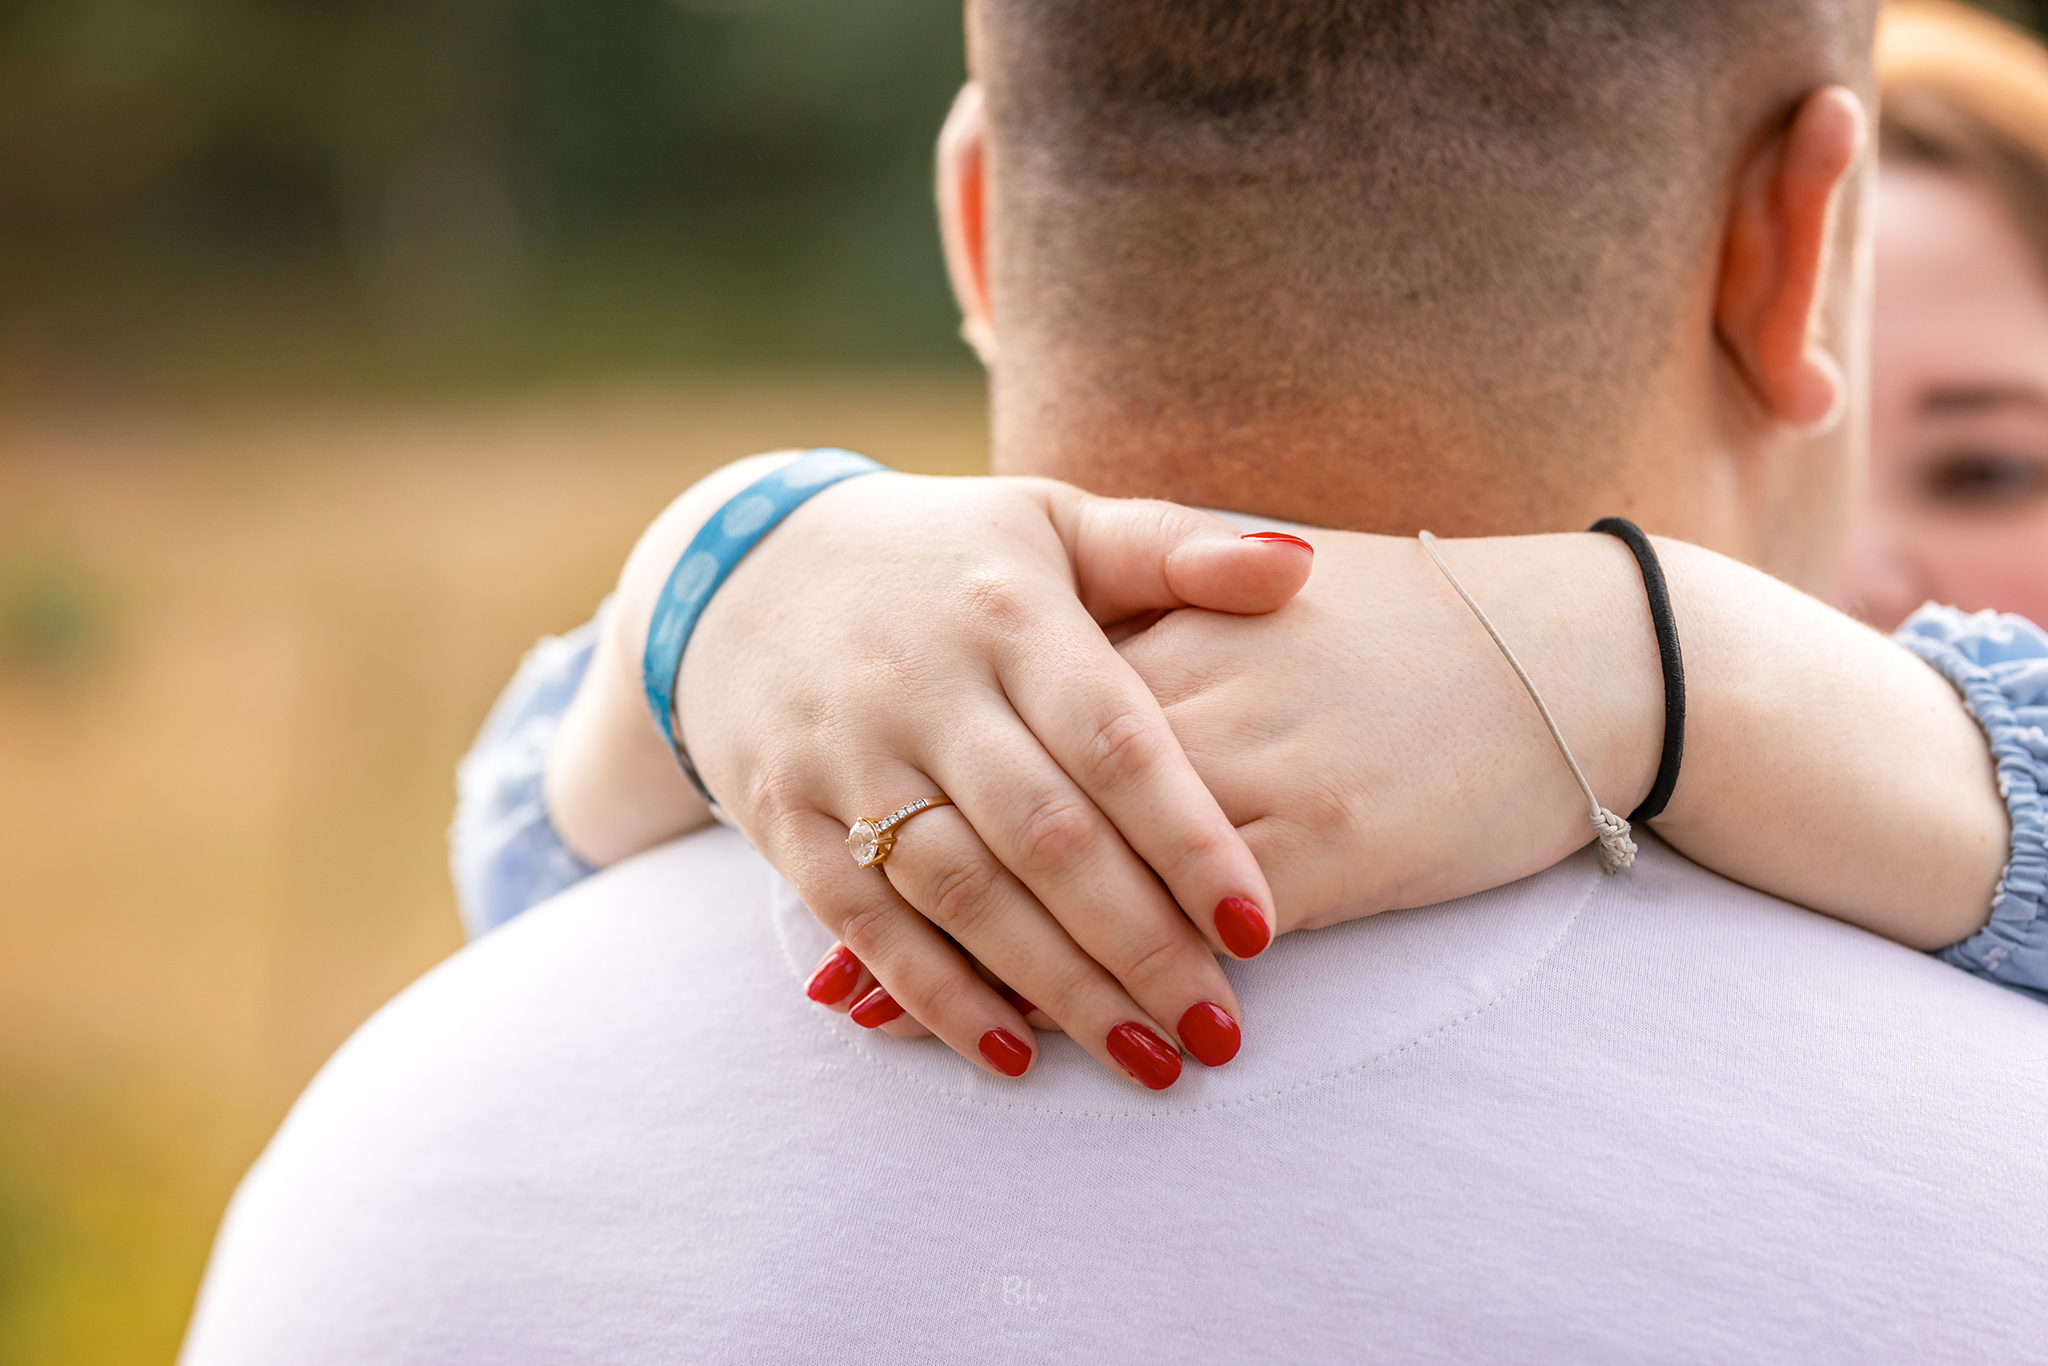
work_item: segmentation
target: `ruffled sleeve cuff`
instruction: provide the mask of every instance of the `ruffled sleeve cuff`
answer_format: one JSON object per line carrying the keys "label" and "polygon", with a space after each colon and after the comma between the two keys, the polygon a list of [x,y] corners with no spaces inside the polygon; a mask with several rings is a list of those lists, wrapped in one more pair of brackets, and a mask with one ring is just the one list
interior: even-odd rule
{"label": "ruffled sleeve cuff", "polygon": [[2048,634],[2024,618],[1987,611],[1971,614],[1929,603],[1918,610],[1900,628],[1894,638],[1949,678],[1990,740],[2000,792],[2011,814],[2011,853],[1984,929],[1939,953],[1945,961],[2003,985],[2048,1001],[2048,916],[2044,916],[2044,894],[2048,894],[2048,831],[2044,831],[2044,789],[2048,789]]}
{"label": "ruffled sleeve cuff", "polygon": [[543,781],[547,750],[587,670],[601,632],[608,600],[592,621],[563,636],[543,639],[528,653],[495,705],[457,772],[458,805],[449,834],[451,866],[460,914],[467,933],[474,939],[596,871],[570,851],[553,826],[544,802]]}

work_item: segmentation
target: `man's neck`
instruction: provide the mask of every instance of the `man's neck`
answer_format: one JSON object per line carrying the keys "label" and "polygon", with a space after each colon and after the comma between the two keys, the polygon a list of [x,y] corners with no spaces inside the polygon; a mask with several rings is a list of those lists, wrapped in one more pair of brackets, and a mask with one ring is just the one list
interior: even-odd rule
{"label": "man's neck", "polygon": [[1448,403],[1430,407],[1392,393],[1311,408],[1247,405],[1235,411],[1217,404],[1103,395],[1083,383],[1026,385],[997,376],[992,401],[992,466],[996,473],[1054,477],[1107,496],[1160,498],[1330,528],[1386,534],[1508,535],[1582,530],[1602,516],[1625,515],[1651,531],[1720,551],[1815,592],[1827,584],[1839,530],[1813,511],[1847,503],[1825,487],[1794,487],[1854,463],[1818,461],[1800,453],[1811,437],[1774,425],[1729,392],[1733,386],[1711,347],[1678,347],[1661,373],[1642,377],[1635,412],[1607,433],[1545,433],[1538,424],[1480,427]]}
{"label": "man's neck", "polygon": [[1020,418],[997,403],[992,460],[997,473],[1054,477],[1108,496],[1163,498],[1189,505],[1223,508],[1317,526],[1406,536],[1425,528],[1447,535],[1514,534],[1582,529],[1601,515],[1619,514],[1663,520],[1640,490],[1647,478],[1640,462],[1582,452],[1563,460],[1548,452],[1497,449],[1511,441],[1424,414],[1362,410],[1276,417],[1168,411],[1155,402],[1031,404]]}

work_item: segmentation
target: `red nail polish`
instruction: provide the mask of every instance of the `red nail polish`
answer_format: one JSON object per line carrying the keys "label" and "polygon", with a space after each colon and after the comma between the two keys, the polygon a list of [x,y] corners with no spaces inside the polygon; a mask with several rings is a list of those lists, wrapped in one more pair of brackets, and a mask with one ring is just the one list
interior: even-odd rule
{"label": "red nail polish", "polygon": [[873,1029],[897,1019],[904,1014],[904,1010],[884,988],[877,986],[857,1003],[850,1013],[852,1019],[864,1028]]}
{"label": "red nail polish", "polygon": [[1022,1015],[1027,1016],[1036,1009],[1034,1004],[1006,985],[999,988],[1000,994]]}
{"label": "red nail polish", "polygon": [[978,1042],[982,1054],[997,1070],[1010,1077],[1021,1076],[1030,1065],[1031,1053],[1028,1047],[1008,1030],[999,1028],[985,1032]]}
{"label": "red nail polish", "polygon": [[1218,1067],[1228,1062],[1237,1055],[1242,1043],[1240,1027],[1229,1014],[1213,1003],[1199,1002],[1187,1010],[1179,1020],[1177,1028],[1182,1042],[1189,1053],[1206,1066]]}
{"label": "red nail polish", "polygon": [[1287,533],[1264,531],[1243,534],[1240,539],[1269,543],[1286,543],[1295,545],[1314,553],[1314,547],[1301,538]]}
{"label": "red nail polish", "polygon": [[841,946],[834,950],[814,973],[806,984],[805,991],[810,1000],[830,1006],[842,1000],[858,981],[862,970],[862,964],[847,947]]}
{"label": "red nail polish", "polygon": [[1181,1073],[1180,1053],[1150,1030],[1136,1023],[1124,1023],[1111,1030],[1106,1039],[1107,1050],[1134,1078],[1149,1089],[1162,1090],[1172,1085]]}
{"label": "red nail polish", "polygon": [[1271,941],[1271,932],[1260,910],[1253,902],[1241,897],[1227,897],[1218,904],[1215,914],[1216,931],[1228,950],[1239,958],[1251,958],[1262,952]]}

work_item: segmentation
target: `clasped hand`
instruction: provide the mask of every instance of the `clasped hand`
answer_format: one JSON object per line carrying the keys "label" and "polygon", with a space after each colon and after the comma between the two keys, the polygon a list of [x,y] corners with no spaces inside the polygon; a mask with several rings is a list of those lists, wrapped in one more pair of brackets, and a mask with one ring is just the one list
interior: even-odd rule
{"label": "clasped hand", "polygon": [[[1106,1065],[1156,1089],[1179,1076],[1181,1049],[1212,1066],[1237,1053],[1243,1011],[1215,955],[1253,956],[1279,931],[1462,895],[1542,868],[1586,841],[1583,815],[1556,755],[1526,740],[1533,713],[1412,540],[1341,534],[1245,538],[1216,518],[1171,504],[1100,499],[1050,481],[876,475],[843,483],[797,511],[741,564],[704,615],[683,666],[678,709],[685,744],[728,813],[841,942],[810,982],[813,999],[895,1033],[933,1032],[969,1059],[1016,1076],[1036,1057],[1032,1025],[1061,1028]],[[1595,688],[1559,690],[1565,724],[1582,726],[1590,766],[1614,784],[1635,784],[1655,718],[1601,713]],[[1504,625],[1572,607],[1555,593],[1512,593],[1543,539],[1463,543],[1461,571],[1494,592]],[[941,792],[955,803],[915,816],[880,869],[858,867],[846,846],[848,824]]]}
{"label": "clasped hand", "polygon": [[[845,946],[813,981],[813,997],[902,1033],[916,1021],[968,1056],[1014,1076],[1036,1052],[1027,1018],[1060,1026],[1107,1065],[1159,1087],[1178,1075],[1180,1047],[1213,1064],[1237,1052],[1239,1006],[1214,953],[1256,954],[1272,937],[1272,897],[1257,861],[1184,755],[1159,705],[1104,630],[1193,603],[1227,612],[1261,612],[1288,600],[1306,579],[1312,555],[1294,541],[1245,541],[1217,519],[1164,503],[1104,501],[1042,480],[936,480],[881,474],[847,482],[802,507],[737,569],[703,617],[681,674],[679,714],[694,761],[728,812]],[[906,823],[881,870],[858,867],[845,844],[849,824],[941,792],[954,802]]]}

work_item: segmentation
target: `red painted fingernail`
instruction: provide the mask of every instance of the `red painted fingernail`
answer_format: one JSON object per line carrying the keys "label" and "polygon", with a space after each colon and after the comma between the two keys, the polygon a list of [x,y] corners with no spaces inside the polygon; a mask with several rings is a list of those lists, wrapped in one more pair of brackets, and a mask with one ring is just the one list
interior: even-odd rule
{"label": "red painted fingernail", "polygon": [[1240,897],[1226,897],[1218,904],[1215,914],[1217,933],[1230,952],[1240,958],[1255,957],[1271,942],[1271,932],[1264,917],[1255,903]]}
{"label": "red painted fingernail", "polygon": [[1242,534],[1241,539],[1245,540],[1270,543],[1286,543],[1295,545],[1314,553],[1314,547],[1302,538],[1286,533],[1264,531]]}
{"label": "red painted fingernail", "polygon": [[979,1040],[979,1048],[982,1054],[997,1070],[1010,1077],[1021,1076],[1031,1063],[1031,1053],[1026,1045],[1008,1030],[999,1028],[987,1031]]}
{"label": "red painted fingernail", "polygon": [[1107,1049],[1135,1080],[1152,1090],[1162,1090],[1172,1085],[1181,1073],[1180,1053],[1150,1030],[1136,1023],[1124,1023],[1110,1030],[1106,1042]]}
{"label": "red painted fingernail", "polygon": [[905,1014],[904,1010],[884,988],[877,986],[857,1003],[850,1013],[851,1018],[864,1028],[872,1029],[893,1021]]}
{"label": "red painted fingernail", "polygon": [[808,980],[804,991],[810,999],[821,1004],[832,1005],[844,999],[857,983],[862,971],[862,965],[848,948],[841,946],[834,950]]}
{"label": "red painted fingernail", "polygon": [[1000,994],[1022,1015],[1027,1016],[1036,1009],[1034,1004],[1006,985],[999,988]]}
{"label": "red painted fingernail", "polygon": [[1238,1054],[1242,1040],[1240,1027],[1229,1014],[1213,1003],[1199,1002],[1184,1012],[1177,1025],[1180,1037],[1188,1052],[1207,1067],[1218,1067],[1228,1062]]}

